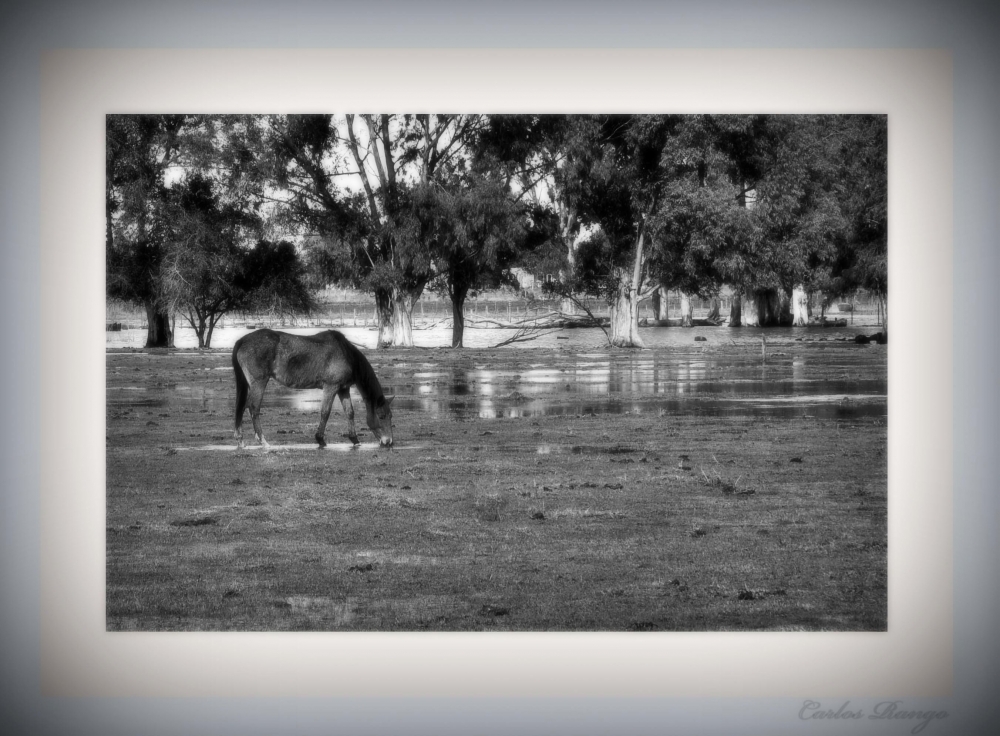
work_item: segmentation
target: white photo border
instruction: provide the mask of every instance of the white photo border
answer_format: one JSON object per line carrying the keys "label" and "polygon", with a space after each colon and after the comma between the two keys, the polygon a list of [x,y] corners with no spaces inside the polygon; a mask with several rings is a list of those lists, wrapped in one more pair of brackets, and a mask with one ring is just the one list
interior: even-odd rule
{"label": "white photo border", "polygon": [[[44,696],[695,697],[946,697],[952,694],[952,374],[952,74],[950,54],[937,50],[682,50],[540,49],[195,50],[56,50],[43,54],[41,82],[41,281],[42,375],[41,425],[87,427],[72,443],[41,445],[41,681]],[[889,632],[879,633],[501,633],[108,633],[105,629],[105,386],[103,173],[105,114],[148,112],[248,112],[423,111],[439,109],[476,112],[768,112],[885,113],[889,121],[890,314],[894,333],[889,348]],[[75,355],[74,392],[66,391],[63,357]],[[415,66],[434,84],[412,85],[399,69]],[[74,315],[75,330],[63,330],[67,313]],[[936,296],[934,311],[925,304],[930,293]],[[936,335],[932,347],[920,336]]]}

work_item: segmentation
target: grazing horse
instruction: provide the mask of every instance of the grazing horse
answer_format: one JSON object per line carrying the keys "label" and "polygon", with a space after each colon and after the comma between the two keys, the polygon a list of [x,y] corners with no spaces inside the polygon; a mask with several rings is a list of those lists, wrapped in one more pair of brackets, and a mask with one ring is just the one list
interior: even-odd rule
{"label": "grazing horse", "polygon": [[392,398],[386,399],[371,365],[359,349],[338,332],[331,330],[307,337],[263,329],[245,335],[234,344],[232,358],[237,390],[234,433],[240,448],[244,446],[241,427],[245,407],[248,400],[255,436],[265,448],[269,446],[262,433],[259,417],[263,395],[269,379],[273,378],[286,387],[297,389],[323,388],[323,396],[319,424],[315,438],[321,448],[325,446],[325,430],[334,399],[339,396],[348,420],[348,436],[355,445],[359,444],[355,429],[353,407],[350,395],[350,385],[356,385],[366,405],[368,425],[383,447],[392,448],[392,414],[390,406]]}

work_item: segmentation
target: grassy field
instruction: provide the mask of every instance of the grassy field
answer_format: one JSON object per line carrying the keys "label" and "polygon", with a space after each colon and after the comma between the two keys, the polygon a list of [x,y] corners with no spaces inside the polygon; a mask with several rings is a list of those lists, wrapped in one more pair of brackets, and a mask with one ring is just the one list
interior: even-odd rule
{"label": "grassy field", "polygon": [[[656,411],[482,419],[473,413],[396,410],[396,450],[348,450],[339,405],[331,417],[326,451],[303,447],[315,432],[316,413],[265,399],[263,423],[273,451],[205,449],[206,445],[232,445],[232,378],[229,353],[141,351],[107,354],[108,387],[135,400],[109,402],[107,420],[107,628],[115,630],[880,630],[886,629],[886,419],[731,417]],[[497,359],[475,351],[417,350],[369,352],[377,373],[401,385],[415,363],[475,364]],[[825,347],[831,359],[850,350],[855,377],[885,377],[885,348],[844,344]],[[501,356],[511,370],[555,361],[554,349],[505,350]],[[632,359],[625,353],[611,353],[611,361]]]}

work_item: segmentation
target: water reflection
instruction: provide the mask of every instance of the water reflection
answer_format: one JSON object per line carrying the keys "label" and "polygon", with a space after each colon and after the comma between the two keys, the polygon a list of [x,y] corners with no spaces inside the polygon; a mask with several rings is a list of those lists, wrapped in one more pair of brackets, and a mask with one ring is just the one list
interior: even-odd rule
{"label": "water reflection", "polygon": [[693,414],[707,416],[747,417],[762,416],[781,418],[810,417],[829,419],[873,418],[886,417],[887,411],[886,396],[872,395],[862,401],[856,400],[845,402],[843,395],[830,400],[824,398],[788,403],[764,399],[653,399],[640,403],[618,402],[585,403],[536,400],[522,406],[503,406],[491,400],[481,400],[472,404],[461,402],[416,403],[405,399],[398,399],[394,405],[404,410],[428,413],[435,415],[475,416],[482,419],[506,419],[535,418],[547,416],[566,416],[583,417],[605,415],[624,415]]}
{"label": "water reflection", "polygon": [[[396,396],[394,406],[399,410],[468,418],[523,418],[557,415],[641,414],[662,412],[736,416],[813,416],[829,418],[880,417],[887,416],[887,379],[866,377],[873,371],[861,368],[850,350],[841,355],[824,355],[818,360],[805,351],[762,365],[759,358],[741,357],[713,358],[669,352],[625,356],[594,353],[559,354],[553,364],[531,364],[524,368],[478,365],[440,367],[431,363],[391,363],[380,368],[385,393]],[[233,385],[224,380],[200,385],[157,386],[145,391],[136,386],[108,387],[108,405],[154,407],[218,403],[228,407],[233,402]],[[300,412],[318,412],[323,397],[320,390],[292,391],[272,382],[265,398],[265,407],[283,407]],[[355,388],[351,393],[359,406],[361,401]]]}
{"label": "water reflection", "polygon": [[[768,401],[782,397],[806,397],[806,403],[820,405],[840,402],[844,397],[867,398],[863,406],[847,407],[843,410],[867,415],[885,414],[886,380],[830,377],[830,360],[824,360],[825,375],[810,375],[806,358],[799,355],[783,364],[761,365],[759,361],[745,360],[720,361],[686,357],[654,356],[611,361],[608,356],[587,354],[567,357],[553,366],[530,366],[522,371],[473,367],[412,374],[417,380],[410,395],[396,382],[397,406],[426,413],[472,414],[481,418],[517,418],[555,414],[622,413],[628,411],[693,411],[717,413],[801,413],[807,409]],[[580,402],[580,398],[596,399],[613,395],[642,398],[642,402]],[[822,413],[839,413],[827,408]]]}

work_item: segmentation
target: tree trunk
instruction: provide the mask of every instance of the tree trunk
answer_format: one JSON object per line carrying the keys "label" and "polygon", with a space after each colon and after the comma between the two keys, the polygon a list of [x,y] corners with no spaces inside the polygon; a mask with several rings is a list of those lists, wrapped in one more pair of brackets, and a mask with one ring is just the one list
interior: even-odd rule
{"label": "tree trunk", "polygon": [[742,307],[742,297],[738,294],[734,294],[732,300],[730,312],[730,318],[729,323],[730,327],[738,327],[743,326],[741,305]]}
{"label": "tree trunk", "polygon": [[106,250],[109,255],[114,246],[113,231],[113,215],[112,211],[113,203],[110,181],[106,185]]}
{"label": "tree trunk", "polygon": [[758,300],[756,294],[749,294],[747,295],[741,295],[740,299],[741,303],[740,308],[742,323],[743,326],[760,326],[760,316]]}
{"label": "tree trunk", "polygon": [[712,297],[710,300],[710,304],[709,311],[706,317],[707,320],[716,321],[720,321],[721,300],[717,297]]}
{"label": "tree trunk", "polygon": [[610,341],[613,347],[645,347],[638,333],[638,320],[640,301],[650,296],[652,292],[642,295],[642,287],[645,280],[644,272],[645,262],[644,246],[645,242],[645,223],[645,214],[638,225],[631,268],[615,267],[612,272],[613,282],[613,290],[609,301],[611,326]]}
{"label": "tree trunk", "polygon": [[393,302],[392,329],[393,327],[392,345],[396,347],[413,347],[412,322],[412,310],[419,296],[398,290],[394,294]]}
{"label": "tree trunk", "polygon": [[205,342],[205,348],[210,348],[212,336],[214,331],[214,328],[218,321],[222,316],[220,313],[219,315],[211,317],[208,324],[206,337]]}
{"label": "tree trunk", "polygon": [[660,285],[652,295],[652,306],[654,314],[654,319],[659,322],[666,322],[668,319],[668,292],[667,287]]}
{"label": "tree trunk", "polygon": [[638,333],[638,316],[639,304],[635,293],[627,288],[623,288],[612,303],[610,311],[611,329],[611,344],[616,347],[645,347]]}
{"label": "tree trunk", "polygon": [[771,291],[757,293],[756,297],[758,306],[759,324],[763,327],[768,327],[777,325],[779,307],[775,292]]}
{"label": "tree trunk", "polygon": [[145,307],[147,316],[147,339],[145,347],[150,348],[156,348],[161,347],[174,348],[174,336],[169,314],[158,309],[155,304],[147,303]]}
{"label": "tree trunk", "polygon": [[393,316],[394,308],[394,304],[391,295],[388,291],[381,289],[375,289],[376,311],[378,326],[377,349],[385,348],[393,345],[394,329],[394,320]]}
{"label": "tree trunk", "polygon": [[466,294],[461,293],[452,295],[453,330],[452,331],[452,348],[459,348],[464,347],[464,329],[465,325],[464,316],[464,305]]}
{"label": "tree trunk", "polygon": [[[567,268],[566,272],[560,274],[560,280],[564,284],[574,278],[576,267],[576,262],[575,243],[573,239],[572,233],[564,232],[564,236],[568,242],[567,255]],[[561,300],[560,307],[560,311],[569,315],[577,314],[577,305],[570,297],[565,297]]]}
{"label": "tree trunk", "polygon": [[198,341],[198,348],[203,349],[207,346],[205,338],[206,332],[206,316],[197,310],[193,311],[189,310],[187,320],[196,334]]}
{"label": "tree trunk", "polygon": [[808,324],[808,295],[802,285],[797,285],[793,288],[791,301],[792,313],[792,322],[793,326],[804,326]]}
{"label": "tree trunk", "polygon": [[755,293],[751,301],[756,306],[757,322],[758,326],[768,327],[775,326],[790,326],[792,322],[792,304],[790,296],[782,290],[769,290]]}
{"label": "tree trunk", "polygon": [[680,311],[681,327],[693,327],[693,313],[691,301],[689,295],[683,292],[680,292]]}
{"label": "tree trunk", "polygon": [[766,326],[791,326],[793,318],[791,296],[781,289],[767,292],[762,298],[764,315],[762,323]]}
{"label": "tree trunk", "polygon": [[640,301],[640,291],[643,281],[645,230],[645,217],[639,225],[631,271],[621,268],[614,268],[615,285],[614,296],[610,306],[611,332],[611,345],[618,347],[645,347],[638,333],[638,317]]}
{"label": "tree trunk", "polygon": [[[561,200],[557,206],[559,220],[560,234],[567,249],[567,268],[565,273],[560,275],[562,283],[574,279],[576,271],[576,254],[577,240],[580,232],[579,221],[575,209]],[[578,311],[576,304],[568,297],[562,299],[560,309],[567,314],[574,314]],[[561,163],[558,168],[563,168]]]}

